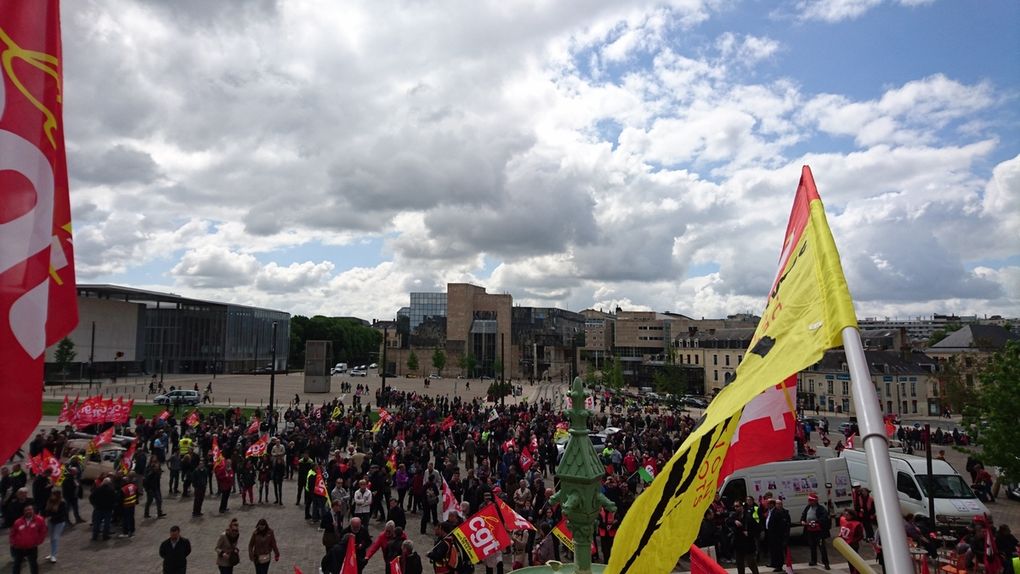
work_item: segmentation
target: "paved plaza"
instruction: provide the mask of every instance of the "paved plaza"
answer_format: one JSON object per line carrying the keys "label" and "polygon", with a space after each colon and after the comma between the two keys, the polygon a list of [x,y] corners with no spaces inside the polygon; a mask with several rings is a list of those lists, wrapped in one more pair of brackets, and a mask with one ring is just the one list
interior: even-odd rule
{"label": "paved plaza", "polygon": [[[183,535],[192,542],[193,552],[189,560],[189,573],[216,573],[214,546],[217,538],[231,518],[238,518],[241,529],[241,544],[244,548],[257,520],[264,517],[275,531],[282,555],[280,562],[273,565],[270,572],[291,574],[295,565],[307,574],[316,574],[323,551],[317,526],[304,521],[303,506],[295,506],[295,481],[287,481],[284,486],[286,504],[282,507],[271,505],[241,506],[239,493],[231,496],[230,511],[222,516],[217,512],[218,497],[207,497],[202,518],[191,517],[192,499],[175,497],[164,499],[164,511],[169,515],[162,519],[142,519],[142,508],[137,509],[138,527],[135,538],[91,542],[88,522],[67,530],[62,538],[58,564],[41,564],[42,572],[66,571],[109,574],[162,572],[157,547],[167,536],[171,525],[180,525]],[[230,375],[217,377],[176,375],[164,378],[164,385],[191,388],[196,382],[202,390],[209,381],[213,381],[215,404],[258,406],[267,402],[269,390],[269,375]],[[465,400],[484,397],[489,381],[446,379],[430,381],[430,388],[424,389],[422,379],[388,378],[387,385],[403,390],[435,395],[458,396]],[[381,383],[379,376],[334,378],[332,392],[327,394],[304,394],[301,374],[276,376],[276,401],[285,405],[298,394],[302,402],[318,403],[339,396],[340,380],[369,386],[371,396]],[[132,397],[141,401],[152,400],[147,394],[148,379],[122,380],[118,384],[104,383],[101,388],[106,395]],[[550,399],[561,398],[566,386],[558,382],[530,384],[523,382],[524,394],[507,401]],[[1020,503],[1002,498],[989,506],[996,521],[1020,526]],[[420,515],[408,514],[408,534],[421,555],[425,555],[434,543],[431,526],[425,535],[420,534]],[[812,573],[825,571],[807,565],[807,548],[796,537],[792,549],[796,572]],[[958,469],[963,470],[966,455],[947,447],[947,459]],[[381,574],[385,571],[379,554],[370,560],[366,574]],[[830,547],[834,572],[847,572],[846,566]],[[235,571],[248,572],[255,570],[242,551],[242,562]],[[0,560],[0,572],[10,572],[10,556],[4,552]],[[87,498],[81,501],[82,516],[87,521],[92,513]],[[57,427],[55,417],[45,417],[40,428]],[[73,397],[75,393],[87,394],[88,388],[69,387],[66,392]],[[373,536],[381,530],[381,523],[373,521],[369,528]],[[47,394],[47,399],[63,399],[64,390]],[[838,425],[840,417],[829,414],[830,427]],[[40,558],[49,553],[47,544],[39,550]],[[872,558],[869,546],[864,545],[865,558]],[[425,573],[432,572],[431,567],[425,559]]]}

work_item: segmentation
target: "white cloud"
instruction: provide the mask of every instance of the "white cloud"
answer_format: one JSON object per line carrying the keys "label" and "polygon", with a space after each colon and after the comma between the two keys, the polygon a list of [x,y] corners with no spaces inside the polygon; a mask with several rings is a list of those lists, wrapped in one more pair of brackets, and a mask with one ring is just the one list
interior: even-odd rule
{"label": "white cloud", "polygon": [[[883,0],[799,0],[795,6],[800,19],[821,21],[831,23],[855,19],[883,3]],[[930,4],[935,0],[895,0],[894,3],[909,7],[915,7]]]}

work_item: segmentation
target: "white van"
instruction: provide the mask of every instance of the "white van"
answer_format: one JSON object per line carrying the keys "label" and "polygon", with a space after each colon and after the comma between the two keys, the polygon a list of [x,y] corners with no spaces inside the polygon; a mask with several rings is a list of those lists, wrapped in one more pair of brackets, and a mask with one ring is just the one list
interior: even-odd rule
{"label": "white van", "polygon": [[[927,488],[928,480],[926,458],[893,452],[890,457],[901,510],[905,514],[910,513],[929,519],[929,496],[934,497],[936,526],[952,528],[971,524],[975,516],[980,516],[989,512],[968,485],[965,480],[948,462],[936,459],[932,461],[934,489]],[[852,480],[868,486],[871,482],[864,450],[844,450],[842,458],[846,459]]]}
{"label": "white van", "polygon": [[817,494],[820,503],[826,506],[834,516],[846,508],[852,507],[851,479],[846,461],[838,458],[814,458],[770,463],[738,470],[725,479],[719,493],[730,504],[737,499],[743,500],[748,495],[757,500],[767,492],[771,492],[774,498],[783,498],[785,507],[790,513],[793,528],[799,528],[800,515],[807,504],[808,494]]}
{"label": "white van", "polygon": [[331,371],[331,375],[347,373],[348,368],[347,363],[337,363]]}

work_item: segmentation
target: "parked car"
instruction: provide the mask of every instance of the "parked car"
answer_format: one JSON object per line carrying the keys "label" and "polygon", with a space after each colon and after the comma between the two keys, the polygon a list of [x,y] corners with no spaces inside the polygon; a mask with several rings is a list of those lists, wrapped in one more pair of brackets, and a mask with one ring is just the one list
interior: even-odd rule
{"label": "parked car", "polygon": [[350,371],[350,376],[356,376],[367,377],[367,370],[363,367],[358,367]]}
{"label": "parked car", "polygon": [[154,404],[165,405],[171,405],[178,404],[182,405],[195,406],[199,405],[201,401],[201,397],[198,391],[190,390],[174,390],[165,394],[156,396],[153,400]]}
{"label": "parked car", "polygon": [[433,373],[429,375],[430,380],[431,379],[442,379],[442,376],[437,373]]}
{"label": "parked car", "polygon": [[374,369],[378,368],[378,367],[377,363],[372,363],[367,367],[370,369]]}
{"label": "parked car", "polygon": [[685,396],[683,399],[683,403],[688,406],[702,409],[707,408],[709,404],[708,400],[702,397],[690,396]]}
{"label": "parked car", "polygon": [[[117,444],[110,443],[100,447],[99,451],[87,455],[82,472],[81,478],[83,482],[91,482],[96,480],[101,474],[114,472],[126,448]],[[72,439],[67,442],[68,455],[80,451],[85,452],[91,439]]]}

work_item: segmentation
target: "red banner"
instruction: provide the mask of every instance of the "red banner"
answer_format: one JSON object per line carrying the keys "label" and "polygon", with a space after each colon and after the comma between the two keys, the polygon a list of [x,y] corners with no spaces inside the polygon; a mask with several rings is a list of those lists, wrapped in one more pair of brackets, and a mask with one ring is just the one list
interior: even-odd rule
{"label": "red banner", "polygon": [[261,436],[259,439],[249,446],[246,452],[246,457],[256,457],[263,456],[266,452],[269,438],[267,434]]}
{"label": "red banner", "polygon": [[218,436],[213,436],[212,442],[211,453],[213,461],[213,467],[214,471],[226,463],[218,444]]}
{"label": "red banner", "polygon": [[0,100],[0,379],[3,383],[4,400],[0,409],[0,460],[6,461],[25,441],[40,422],[45,350],[73,331],[78,321],[62,110],[63,103],[61,38],[58,0],[27,0],[6,2],[0,15],[0,51],[2,55]]}
{"label": "red banner", "polygon": [[98,450],[99,447],[112,442],[114,431],[114,427],[109,427],[108,429],[97,435],[93,439],[90,444],[93,450]]}
{"label": "red banner", "polygon": [[31,471],[35,474],[41,474],[47,469],[51,470],[51,481],[55,482],[61,477],[62,471],[62,466],[60,462],[48,449],[44,448],[40,454],[30,458],[29,465]]}
{"label": "red banner", "polygon": [[73,403],[69,403],[68,399],[65,395],[64,404],[58,418],[58,422],[66,422],[75,428],[79,428],[99,424],[111,423],[121,425],[128,422],[133,405],[133,398],[125,404],[122,397],[115,402],[113,398],[104,399],[100,394],[96,396],[87,398],[81,403],[77,397]]}
{"label": "red banner", "polygon": [[329,493],[321,466],[317,466],[313,487],[313,492],[315,495],[325,497],[329,501]]}
{"label": "red banner", "polygon": [[443,431],[446,431],[452,428],[456,424],[451,414],[445,418],[442,422],[439,428]]}
{"label": "red banner", "polygon": [[260,429],[260,422],[257,417],[253,417],[251,424],[247,427],[246,434],[257,434]]}
{"label": "red banner", "polygon": [[135,439],[124,452],[121,458],[120,467],[123,473],[129,473],[133,464],[133,459],[136,452],[138,439]]}
{"label": "red banner", "polygon": [[354,536],[348,536],[348,542],[343,563],[341,566],[339,574],[359,574],[357,557]]}
{"label": "red banner", "polygon": [[504,524],[508,530],[513,531],[530,530],[537,531],[536,527],[507,504],[500,498],[496,497],[497,508]]}
{"label": "red banner", "polygon": [[724,574],[728,571],[723,568],[699,548],[692,545],[690,549],[690,556],[691,574]]}
{"label": "red banner", "polygon": [[528,449],[523,449],[520,455],[519,460],[521,468],[526,472],[534,465],[534,459]]}
{"label": "red banner", "polygon": [[390,570],[391,574],[402,574],[402,569],[400,564],[400,560],[401,556],[395,556],[390,562]]}
{"label": "red banner", "polygon": [[455,529],[452,533],[473,563],[476,564],[511,544],[510,536],[499,518],[497,507],[492,503],[483,508]]}
{"label": "red banner", "polygon": [[192,411],[185,419],[185,423],[192,427],[197,427],[200,423],[200,417],[197,411]]}

